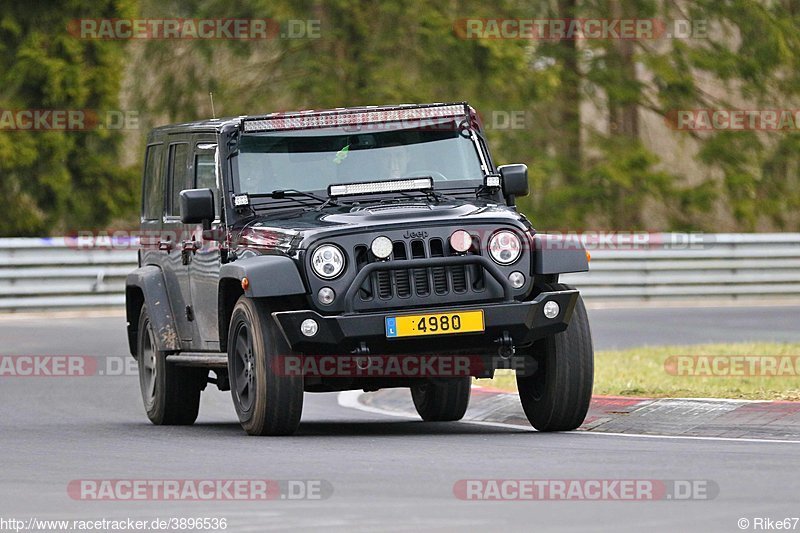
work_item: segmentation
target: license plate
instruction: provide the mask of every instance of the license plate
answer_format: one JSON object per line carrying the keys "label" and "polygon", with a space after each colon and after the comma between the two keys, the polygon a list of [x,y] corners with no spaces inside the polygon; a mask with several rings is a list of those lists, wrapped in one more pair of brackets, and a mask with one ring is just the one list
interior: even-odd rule
{"label": "license plate", "polygon": [[474,311],[462,311],[417,315],[406,315],[389,317],[385,317],[386,338],[410,337],[480,332],[485,331],[483,310]]}

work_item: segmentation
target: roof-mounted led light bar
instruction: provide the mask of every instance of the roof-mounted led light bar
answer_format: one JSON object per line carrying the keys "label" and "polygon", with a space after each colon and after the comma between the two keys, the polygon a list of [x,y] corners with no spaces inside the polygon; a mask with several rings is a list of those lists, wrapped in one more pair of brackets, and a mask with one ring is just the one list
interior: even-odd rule
{"label": "roof-mounted led light bar", "polygon": [[371,109],[316,112],[310,111],[262,118],[244,119],[244,132],[260,132],[299,129],[307,129],[363,125],[387,122],[410,122],[423,120],[456,117],[467,117],[467,112],[465,104],[443,104],[415,107],[381,108]]}
{"label": "roof-mounted led light bar", "polygon": [[416,178],[370,182],[330,185],[328,188],[328,195],[333,198],[339,197],[389,192],[402,192],[425,191],[433,190],[433,177],[424,177],[422,178]]}

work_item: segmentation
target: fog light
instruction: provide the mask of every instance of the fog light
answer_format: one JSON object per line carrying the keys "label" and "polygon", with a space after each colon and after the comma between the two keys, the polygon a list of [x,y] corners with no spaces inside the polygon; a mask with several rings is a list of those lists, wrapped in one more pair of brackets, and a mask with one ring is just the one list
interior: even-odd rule
{"label": "fog light", "polygon": [[522,287],[525,283],[525,277],[520,271],[515,271],[510,274],[508,278],[513,288],[518,289]]}
{"label": "fog light", "polygon": [[329,305],[333,302],[335,298],[335,294],[334,290],[328,287],[324,287],[319,290],[318,295],[318,301],[323,305]]}
{"label": "fog light", "polygon": [[301,324],[300,328],[303,335],[307,337],[313,337],[318,331],[318,324],[315,320],[311,319],[305,319]]}
{"label": "fog light", "polygon": [[450,244],[451,248],[460,253],[464,253],[468,251],[472,246],[472,236],[467,232],[463,230],[456,230],[450,237]]}
{"label": "fog light", "polygon": [[392,254],[393,248],[393,243],[388,237],[380,236],[375,238],[371,244],[371,250],[374,255],[379,259],[386,259]]}
{"label": "fog light", "polygon": [[551,319],[555,318],[560,313],[560,308],[557,302],[553,301],[549,301],[545,303],[543,308],[543,312],[546,318]]}

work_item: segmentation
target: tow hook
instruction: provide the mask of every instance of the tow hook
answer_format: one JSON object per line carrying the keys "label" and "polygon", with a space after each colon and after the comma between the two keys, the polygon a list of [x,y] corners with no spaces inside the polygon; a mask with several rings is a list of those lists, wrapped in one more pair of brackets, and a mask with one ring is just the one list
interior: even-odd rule
{"label": "tow hook", "polygon": [[495,340],[495,343],[499,345],[498,350],[498,354],[501,359],[507,360],[511,358],[515,353],[515,348],[513,344],[513,340],[508,331],[504,331],[502,335],[499,339]]}
{"label": "tow hook", "polygon": [[366,343],[362,341],[356,349],[351,352],[352,354],[357,355],[366,355],[370,354],[370,350],[366,344]]}
{"label": "tow hook", "polygon": [[352,353],[357,356],[364,356],[362,357],[356,357],[355,360],[357,367],[361,370],[365,370],[369,368],[371,364],[371,358],[369,357],[370,351],[366,343],[362,341],[356,349]]}

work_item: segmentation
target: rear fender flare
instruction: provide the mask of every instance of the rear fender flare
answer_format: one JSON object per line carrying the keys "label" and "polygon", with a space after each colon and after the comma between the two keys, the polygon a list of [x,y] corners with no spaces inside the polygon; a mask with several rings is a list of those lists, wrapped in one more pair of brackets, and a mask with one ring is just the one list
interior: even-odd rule
{"label": "rear fender flare", "polygon": [[158,266],[148,265],[137,269],[128,275],[126,281],[126,313],[128,325],[128,340],[131,353],[136,357],[139,324],[138,323],[142,305],[147,305],[148,315],[154,330],[156,347],[158,351],[171,352],[180,351],[181,347],[180,339],[167,291],[165,279],[162,271]]}

